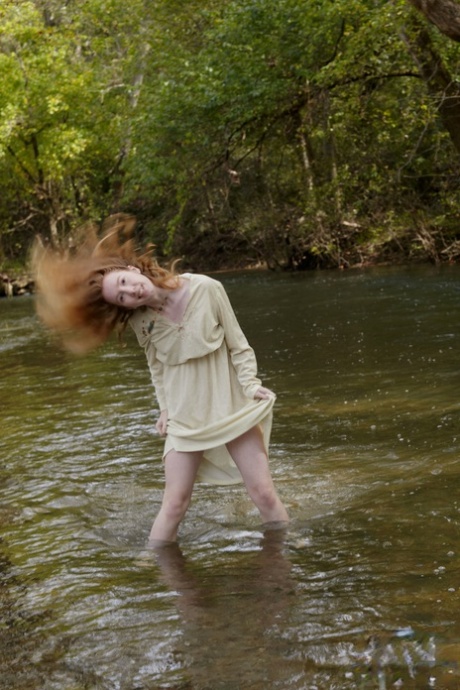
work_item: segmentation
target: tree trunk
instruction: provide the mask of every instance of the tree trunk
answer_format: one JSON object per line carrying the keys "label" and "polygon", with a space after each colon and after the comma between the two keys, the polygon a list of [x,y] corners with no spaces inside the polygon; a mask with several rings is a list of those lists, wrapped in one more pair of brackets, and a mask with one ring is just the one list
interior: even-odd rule
{"label": "tree trunk", "polygon": [[[132,128],[129,119],[124,139],[122,143],[113,167],[109,172],[109,185],[111,185],[113,194],[113,207],[118,209],[123,194],[124,188],[122,167],[123,163],[128,156],[130,152],[132,144],[131,137]],[[133,80],[131,94],[129,102],[132,111],[136,110],[142,87],[147,63],[147,58],[150,48],[148,43],[144,42],[140,49],[140,58],[138,68]]]}
{"label": "tree trunk", "polygon": [[426,18],[432,23],[444,34],[455,41],[460,42],[460,4],[452,0],[408,0],[416,9],[423,13]]}
{"label": "tree trunk", "polygon": [[296,125],[297,136],[300,146],[301,159],[305,175],[306,185],[308,197],[316,203],[316,189],[314,169],[314,154],[309,135],[309,131],[312,125],[309,99],[307,98],[307,107],[302,109],[300,108],[293,114]]}

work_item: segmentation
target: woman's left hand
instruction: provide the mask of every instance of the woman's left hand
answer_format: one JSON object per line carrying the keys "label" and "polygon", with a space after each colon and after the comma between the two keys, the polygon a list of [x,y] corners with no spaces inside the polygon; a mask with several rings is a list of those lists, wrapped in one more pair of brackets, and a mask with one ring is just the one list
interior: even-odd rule
{"label": "woman's left hand", "polygon": [[274,392],[269,389],[264,387],[260,387],[256,392],[254,395],[254,399],[266,400],[271,398],[275,398],[276,396]]}
{"label": "woman's left hand", "polygon": [[161,436],[166,436],[167,432],[168,414],[168,409],[167,411],[166,409],[161,411],[159,418],[155,426],[157,431],[160,435]]}

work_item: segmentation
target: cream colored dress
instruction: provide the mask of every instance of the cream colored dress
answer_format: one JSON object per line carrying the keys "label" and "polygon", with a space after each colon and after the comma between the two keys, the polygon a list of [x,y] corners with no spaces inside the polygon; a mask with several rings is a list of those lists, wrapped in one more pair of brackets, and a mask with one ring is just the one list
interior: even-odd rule
{"label": "cream colored dress", "polygon": [[268,400],[255,400],[254,395],[260,386],[255,355],[239,325],[226,293],[221,283],[205,275],[183,274],[183,278],[190,281],[190,297],[181,322],[176,324],[147,306],[136,310],[129,321],[146,355],[160,410],[168,409],[168,425],[163,457],[172,449],[179,451],[205,451],[198,473],[198,480],[216,484],[230,484],[240,482],[241,476],[226,448],[225,444],[257,425],[261,426],[267,451],[271,430],[274,396]]}

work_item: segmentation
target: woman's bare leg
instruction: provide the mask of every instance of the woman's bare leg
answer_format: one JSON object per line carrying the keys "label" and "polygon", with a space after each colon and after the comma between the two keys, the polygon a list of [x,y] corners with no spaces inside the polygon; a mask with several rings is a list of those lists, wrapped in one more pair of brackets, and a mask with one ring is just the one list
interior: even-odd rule
{"label": "woman's bare leg", "polygon": [[277,494],[274,486],[269,467],[268,459],[264,444],[261,429],[257,426],[227,444],[230,454],[241,473],[249,495],[259,510],[263,522],[286,522],[290,520],[285,508]]}
{"label": "woman's bare leg", "polygon": [[186,512],[190,502],[197,473],[202,457],[202,452],[181,452],[172,450],[165,456],[165,488],[161,507],[152,527],[149,538],[149,544],[153,545],[176,540],[178,527]]}

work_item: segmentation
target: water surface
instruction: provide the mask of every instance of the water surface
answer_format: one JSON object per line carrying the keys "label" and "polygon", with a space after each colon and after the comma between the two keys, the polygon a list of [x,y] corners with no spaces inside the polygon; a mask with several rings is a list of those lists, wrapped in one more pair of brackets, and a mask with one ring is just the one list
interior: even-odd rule
{"label": "water surface", "polygon": [[460,688],[459,555],[460,488],[459,469],[460,431],[458,392],[460,268],[455,266],[286,275],[257,273],[221,275],[246,334],[257,352],[261,377],[278,394],[272,438],[271,463],[279,491],[293,518],[288,534],[264,531],[242,488],[196,486],[193,503],[181,531],[180,548],[166,549],[158,560],[141,556],[162,490],[161,441],[153,432],[158,413],[143,355],[129,333],[123,350],[115,342],[81,360],[62,353],[39,328],[29,297],[0,301],[1,410],[0,531],[0,687],[18,690],[155,690],[162,688],[209,690]]}

